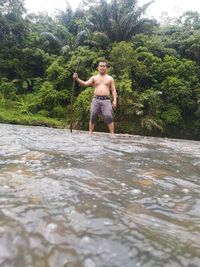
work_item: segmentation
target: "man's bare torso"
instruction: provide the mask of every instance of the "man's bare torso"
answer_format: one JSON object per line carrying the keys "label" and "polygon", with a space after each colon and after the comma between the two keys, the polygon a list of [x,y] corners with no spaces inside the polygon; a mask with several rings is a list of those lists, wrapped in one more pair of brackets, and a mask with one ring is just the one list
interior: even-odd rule
{"label": "man's bare torso", "polygon": [[93,76],[93,82],[92,86],[94,87],[94,94],[100,96],[108,96],[110,95],[110,91],[111,87],[112,77],[106,74],[104,75],[97,74],[99,75]]}

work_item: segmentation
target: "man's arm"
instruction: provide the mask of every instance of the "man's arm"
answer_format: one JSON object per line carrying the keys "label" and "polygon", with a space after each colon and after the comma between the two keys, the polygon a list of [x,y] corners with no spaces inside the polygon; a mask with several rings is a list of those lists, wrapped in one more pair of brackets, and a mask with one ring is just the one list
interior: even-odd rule
{"label": "man's arm", "polygon": [[91,86],[93,85],[93,75],[88,81],[84,81],[79,78],[77,73],[74,73],[73,75],[73,79],[77,81],[80,85],[84,87]]}
{"label": "man's arm", "polygon": [[117,94],[114,80],[115,79],[111,78],[111,91],[113,100],[112,104],[113,108],[116,108],[117,104]]}

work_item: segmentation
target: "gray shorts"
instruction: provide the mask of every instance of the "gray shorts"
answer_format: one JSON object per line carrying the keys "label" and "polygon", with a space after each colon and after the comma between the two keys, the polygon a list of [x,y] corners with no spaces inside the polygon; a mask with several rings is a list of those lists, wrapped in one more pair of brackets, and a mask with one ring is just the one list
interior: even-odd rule
{"label": "gray shorts", "polygon": [[112,123],[113,121],[113,111],[110,99],[100,100],[102,99],[93,98],[92,103],[91,101],[90,114],[90,120],[92,123],[96,123],[96,120],[99,114],[102,113],[104,120],[105,123],[108,124]]}

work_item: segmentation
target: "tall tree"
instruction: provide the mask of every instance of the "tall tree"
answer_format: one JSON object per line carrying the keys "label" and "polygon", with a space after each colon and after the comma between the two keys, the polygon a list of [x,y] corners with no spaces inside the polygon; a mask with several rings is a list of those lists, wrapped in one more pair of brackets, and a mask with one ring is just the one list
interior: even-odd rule
{"label": "tall tree", "polygon": [[151,1],[141,7],[137,6],[137,0],[112,0],[110,3],[105,0],[99,0],[99,2],[97,5],[90,7],[90,17],[89,19],[93,26],[95,30],[106,33],[111,41],[124,41],[128,40],[136,33],[140,31],[145,24],[150,20],[142,18],[142,16],[146,10],[153,1]]}
{"label": "tall tree", "polygon": [[12,13],[17,14],[15,15],[20,16],[25,13],[24,0],[0,0],[0,13],[4,14],[4,15]]}
{"label": "tall tree", "polygon": [[2,22],[0,27],[2,34],[0,34],[1,39],[0,48],[0,65],[1,71],[0,76],[4,76],[5,72],[8,78],[16,78],[17,72],[20,76],[22,72],[21,69],[22,55],[22,51],[26,41],[27,34],[29,30],[27,21],[23,18],[22,14],[23,14],[25,10],[23,5],[25,1],[21,0],[0,0],[1,5],[0,12],[0,21]]}

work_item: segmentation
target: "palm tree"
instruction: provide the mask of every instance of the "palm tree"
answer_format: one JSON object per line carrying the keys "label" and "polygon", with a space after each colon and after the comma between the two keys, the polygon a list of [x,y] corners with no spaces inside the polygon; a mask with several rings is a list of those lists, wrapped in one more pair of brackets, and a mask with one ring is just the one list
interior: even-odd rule
{"label": "palm tree", "polygon": [[155,1],[151,1],[141,7],[137,7],[137,0],[113,0],[109,3],[105,0],[100,0],[97,6],[90,7],[90,20],[94,26],[94,30],[105,33],[111,41],[125,41],[130,40],[131,37],[140,30],[145,23],[150,21],[141,17],[149,6]]}

